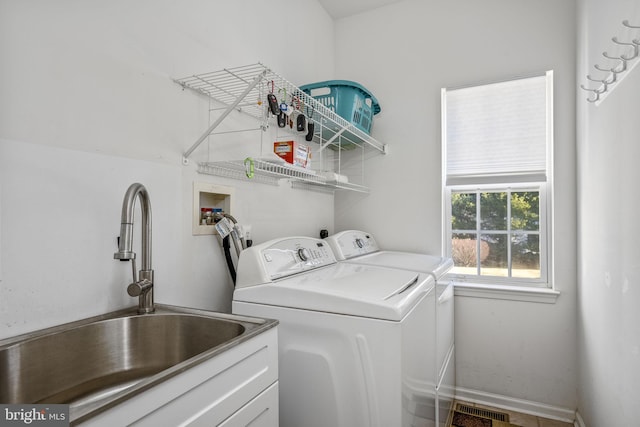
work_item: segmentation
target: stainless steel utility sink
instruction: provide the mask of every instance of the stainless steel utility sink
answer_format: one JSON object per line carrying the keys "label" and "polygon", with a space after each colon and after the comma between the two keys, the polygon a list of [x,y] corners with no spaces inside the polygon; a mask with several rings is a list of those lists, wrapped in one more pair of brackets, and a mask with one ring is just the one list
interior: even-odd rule
{"label": "stainless steel utility sink", "polygon": [[63,325],[0,341],[0,403],[69,403],[71,419],[87,418],[127,399],[274,326],[278,322],[176,307],[156,305],[156,312],[152,314],[138,315],[134,308]]}

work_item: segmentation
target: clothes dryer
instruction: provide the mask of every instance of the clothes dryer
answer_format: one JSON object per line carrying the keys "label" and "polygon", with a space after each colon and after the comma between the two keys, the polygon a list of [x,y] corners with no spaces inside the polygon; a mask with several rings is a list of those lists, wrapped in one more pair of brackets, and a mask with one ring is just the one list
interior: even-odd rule
{"label": "clothes dryer", "polygon": [[[434,299],[436,318],[435,324],[426,326],[435,329],[434,333],[436,337],[434,375],[436,379],[436,403],[437,410],[434,418],[438,426],[445,426],[452,409],[455,392],[455,356],[454,333],[454,292],[453,285],[443,280],[443,276],[453,267],[453,262],[450,258],[407,252],[382,250],[371,233],[355,230],[346,230],[330,236],[325,239],[330,245],[337,260],[343,262],[396,268],[430,274],[436,282],[436,294]],[[427,406],[423,410],[419,397],[422,393],[408,394],[409,399],[417,399],[414,405],[418,413],[423,413],[430,410],[430,402],[426,402]]]}
{"label": "clothes dryer", "polygon": [[247,249],[241,253],[232,307],[235,314],[279,319],[279,355],[280,423],[281,427],[434,426],[433,420],[418,418],[403,388],[410,384],[425,392],[421,399],[435,405],[433,366],[434,337],[425,325],[434,323],[434,277],[425,273],[358,264],[338,263],[326,241],[301,236],[273,240]]}

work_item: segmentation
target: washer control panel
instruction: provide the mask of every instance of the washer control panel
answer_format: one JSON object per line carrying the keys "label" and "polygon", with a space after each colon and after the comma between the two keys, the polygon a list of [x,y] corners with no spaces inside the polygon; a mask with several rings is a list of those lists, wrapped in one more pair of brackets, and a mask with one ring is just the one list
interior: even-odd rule
{"label": "washer control panel", "polygon": [[374,238],[370,233],[354,230],[347,230],[330,236],[326,239],[330,245],[335,255],[338,260],[347,260],[359,256],[379,251],[380,249]]}
{"label": "washer control panel", "polygon": [[270,242],[265,246],[260,248],[260,256],[266,273],[271,280],[310,270],[316,268],[336,263],[336,259],[330,247],[325,241],[312,238],[293,237]]}

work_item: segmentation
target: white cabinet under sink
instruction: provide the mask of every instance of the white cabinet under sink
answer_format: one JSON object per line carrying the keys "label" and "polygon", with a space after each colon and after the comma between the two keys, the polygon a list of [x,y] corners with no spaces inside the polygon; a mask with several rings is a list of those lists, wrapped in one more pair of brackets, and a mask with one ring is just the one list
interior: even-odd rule
{"label": "white cabinet under sink", "polygon": [[243,426],[278,427],[278,362],[277,327],[274,327],[196,366],[191,368],[80,424],[82,427],[145,426],[217,426],[232,427]]}

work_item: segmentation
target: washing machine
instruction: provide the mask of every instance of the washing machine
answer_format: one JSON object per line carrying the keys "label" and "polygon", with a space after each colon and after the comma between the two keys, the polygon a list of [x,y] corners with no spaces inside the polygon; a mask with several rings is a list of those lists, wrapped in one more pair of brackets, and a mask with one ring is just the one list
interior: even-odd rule
{"label": "washing machine", "polygon": [[[357,230],[346,230],[330,236],[325,239],[330,246],[337,260],[341,262],[382,266],[431,274],[436,282],[436,293],[434,298],[436,318],[435,324],[428,326],[435,328],[436,343],[435,348],[435,364],[434,368],[436,381],[436,405],[435,422],[440,427],[445,426],[452,409],[455,392],[455,356],[454,333],[454,293],[453,284],[443,280],[443,276],[454,266],[451,258],[407,252],[382,250],[371,233]],[[422,414],[431,411],[431,401],[421,402],[420,398],[422,391],[414,392],[411,386],[406,386],[407,399],[412,400],[415,412]]]}
{"label": "washing machine", "polygon": [[338,263],[328,243],[322,240],[305,237],[291,237],[269,241],[244,250],[239,259],[236,288],[233,296],[232,311],[237,314],[278,319],[280,408],[280,426],[285,427],[387,427],[434,426],[433,421],[415,414],[402,388],[413,383],[423,394],[420,398],[435,405],[434,383],[436,379],[431,368],[435,363],[433,349],[435,337],[426,325],[434,323],[435,282],[431,274],[362,264]]}

